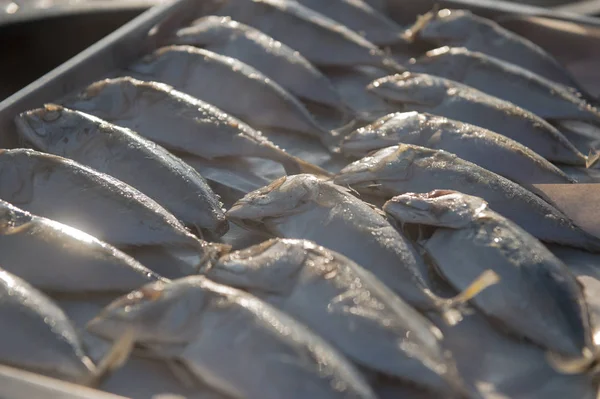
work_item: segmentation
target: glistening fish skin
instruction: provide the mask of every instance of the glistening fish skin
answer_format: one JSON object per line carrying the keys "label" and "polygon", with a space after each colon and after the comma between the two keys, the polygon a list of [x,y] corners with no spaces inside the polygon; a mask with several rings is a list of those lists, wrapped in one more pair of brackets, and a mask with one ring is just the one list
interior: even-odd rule
{"label": "glistening fish skin", "polygon": [[375,80],[366,89],[393,104],[401,104],[405,109],[425,112],[461,121],[485,128],[510,138],[526,146],[550,161],[576,165],[586,165],[586,156],[580,153],[568,139],[554,127],[543,119],[530,112],[511,103],[489,95],[473,88],[451,80],[431,75],[406,72],[398,75],[393,75]]}
{"label": "glistening fish skin", "polygon": [[257,69],[294,95],[319,104],[323,104],[343,112],[347,112],[347,108],[340,96],[327,78],[300,53],[256,29],[233,20],[229,17],[213,16],[208,16],[196,20],[191,26],[182,28],[176,32],[174,37],[170,40],[175,44],[196,46],[237,59]]}
{"label": "glistening fish skin", "polygon": [[581,286],[563,263],[537,240],[512,222],[489,209],[485,200],[455,192],[435,191],[425,194],[404,194],[390,200],[383,206],[386,212],[403,223],[415,223],[441,227],[422,245],[445,278],[457,288],[466,287],[472,278],[489,266],[500,276],[501,282],[476,296],[472,301],[483,313],[506,326],[514,333],[526,337],[545,348],[571,359],[592,357],[592,342],[588,315]]}
{"label": "glistening fish skin", "polygon": [[381,46],[391,45],[405,42],[403,34],[403,28],[383,14],[374,9],[368,4],[361,0],[331,0],[327,1],[317,0],[296,0],[300,3],[338,22],[363,36],[372,43]]}
{"label": "glistening fish skin", "polygon": [[360,157],[376,150],[401,143],[418,145],[433,149],[440,149],[450,152],[467,161],[471,162],[529,188],[530,184],[563,184],[575,182],[554,165],[528,148],[510,139],[480,127],[425,113],[413,112],[390,114],[365,127],[358,129],[344,139],[340,147],[343,153]]}
{"label": "glistening fish skin", "polygon": [[234,204],[227,214],[231,221],[243,227],[267,232],[275,236],[287,238],[306,239],[342,254],[368,270],[413,306],[432,309],[437,305],[429,289],[428,272],[427,267],[409,241],[390,224],[381,213],[366,203],[355,197],[346,189],[311,175],[301,174],[278,179],[269,185],[248,194]]}
{"label": "glistening fish skin", "polygon": [[217,282],[242,289],[273,305],[309,327],[352,359],[364,366],[420,385],[440,394],[447,394],[448,390],[462,394],[464,390],[451,359],[445,353],[441,343],[442,337],[437,328],[419,313],[399,298],[369,272],[342,255],[306,240],[272,239],[261,244],[226,255],[204,273],[207,277]]}
{"label": "glistening fish skin", "polygon": [[359,65],[368,65],[381,66],[398,71],[405,69],[386,56],[383,51],[357,33],[333,20],[295,1],[281,0],[223,0],[224,6],[213,13],[220,15],[229,16],[233,19],[251,26],[298,51],[311,62],[318,66],[337,67],[349,67]]}
{"label": "glistening fish skin", "polygon": [[5,271],[0,269],[0,319],[2,323],[2,339],[0,343],[0,362],[39,373],[75,382],[79,382],[88,378],[94,371],[95,367],[91,360],[85,353],[80,339],[70,321],[60,308],[49,298],[31,286],[27,282]]}
{"label": "glistening fish skin", "polygon": [[280,86],[256,69],[238,60],[203,49],[190,46],[168,46],[159,49],[127,68],[136,77],[158,81],[171,85],[175,88],[211,104],[257,128],[287,129],[321,138],[329,133],[315,121],[304,105]]}
{"label": "glistening fish skin", "polygon": [[325,171],[287,153],[276,146],[260,133],[238,119],[209,104],[178,91],[165,84],[154,82],[144,82],[128,77],[106,79],[92,84],[77,96],[65,100],[64,105],[98,117],[108,122],[131,129],[137,133],[169,149],[199,156],[205,159],[213,159],[223,157],[260,157],[282,163],[290,174],[303,172],[328,175]]}
{"label": "glistening fish skin", "polygon": [[479,52],[473,52],[463,48],[442,47],[428,52],[423,56],[413,60],[406,66],[410,71],[437,75],[460,82],[524,108],[545,119],[557,120],[566,119],[582,120],[587,122],[600,123],[600,111],[588,104],[572,91],[559,84],[546,79],[532,72],[518,66]]}
{"label": "glistening fish skin", "polygon": [[81,231],[52,220],[33,215],[6,202],[0,200],[0,264],[5,270],[18,276],[44,292],[76,294],[103,293],[119,293],[128,292],[150,282],[162,280],[162,278],[119,250]]}
{"label": "glistening fish skin", "polygon": [[[106,242],[126,250],[148,248],[164,250],[185,256],[190,262],[186,269],[180,271],[179,276],[195,273],[201,261],[210,261],[229,249],[221,245],[209,243],[199,240],[187,231],[175,217],[147,196],[113,177],[98,172],[68,159],[31,150],[20,149],[0,150],[0,197],[26,211],[58,221],[86,232]],[[171,277],[165,273],[160,274]]]}
{"label": "glistening fish skin", "polygon": [[177,360],[182,363],[195,375],[214,388],[235,398],[260,399],[348,398],[375,399],[375,395],[364,379],[345,358],[305,327],[271,306],[244,292],[212,282],[201,276],[193,276],[171,282],[148,285],[114,302],[88,325],[88,329],[97,334],[109,337],[119,336],[122,330],[132,327],[137,341],[149,347],[156,355]]}
{"label": "glistening fish skin", "polygon": [[385,199],[408,192],[426,192],[437,189],[454,190],[482,198],[488,202],[493,210],[512,220],[538,239],[587,249],[595,252],[600,251],[600,240],[577,227],[563,213],[528,190],[507,179],[447,152],[406,144],[388,147],[347,166],[334,179],[336,184],[349,186],[366,195],[377,195]]}
{"label": "glistening fish skin", "polygon": [[155,200],[187,225],[198,227],[212,236],[221,236],[228,230],[228,224],[218,198],[212,191],[204,179],[194,169],[153,142],[145,139],[129,129],[122,128],[87,114],[54,105],[21,113],[16,119],[20,135],[26,140],[42,151],[69,158],[128,183]]}
{"label": "glistening fish skin", "polygon": [[525,68],[545,78],[564,85],[578,88],[578,84],[569,72],[551,55],[535,43],[504,28],[494,21],[478,16],[467,10],[451,10],[446,9],[435,12],[431,12],[422,17],[409,32],[410,36],[414,39],[426,40],[440,46],[464,47],[472,51],[481,52]]}

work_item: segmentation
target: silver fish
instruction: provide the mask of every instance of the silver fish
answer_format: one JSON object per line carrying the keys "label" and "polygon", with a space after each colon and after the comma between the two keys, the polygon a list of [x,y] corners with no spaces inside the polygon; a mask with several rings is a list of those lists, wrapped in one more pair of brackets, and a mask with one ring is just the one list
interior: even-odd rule
{"label": "silver fish", "polygon": [[466,288],[470,281],[489,265],[501,278],[501,283],[489,288],[472,299],[472,303],[488,317],[500,322],[513,333],[525,337],[549,350],[552,356],[558,355],[556,362],[565,361],[564,367],[585,368],[593,362],[595,357],[587,307],[585,303],[582,288],[568,268],[541,243],[518,226],[490,209],[484,200],[452,191],[441,190],[423,194],[409,193],[395,197],[384,205],[385,212],[403,223],[413,223],[439,227],[422,246],[433,260],[442,275],[458,289]]}
{"label": "silver fish", "polygon": [[55,105],[46,105],[45,107],[22,113],[15,118],[21,137],[42,151],[72,159],[96,170],[110,175],[134,187],[155,200],[187,225],[198,227],[212,237],[224,235],[228,228],[228,223],[224,215],[221,204],[204,179],[192,168],[163,148],[131,131],[109,123],[90,115]]}
{"label": "silver fish", "polygon": [[368,270],[410,304],[420,309],[446,312],[447,308],[443,300],[433,293],[431,288],[436,285],[430,279],[428,268],[407,238],[388,222],[381,211],[353,196],[347,189],[311,175],[295,175],[280,178],[269,185],[248,194],[234,204],[227,214],[231,221],[247,229],[268,232],[274,236],[287,238],[306,239],[342,254]]}
{"label": "silver fish", "polygon": [[528,148],[510,139],[480,127],[433,115],[428,113],[412,112],[390,114],[369,125],[355,131],[344,139],[340,146],[343,153],[360,157],[376,150],[401,143],[418,145],[433,149],[440,149],[450,152],[467,161],[471,162],[529,188],[534,184],[564,184],[576,182],[559,169],[542,157]]}
{"label": "silver fish", "polygon": [[419,313],[399,298],[369,272],[342,255],[306,240],[272,239],[261,244],[226,255],[205,272],[206,276],[216,282],[242,289],[269,303],[309,327],[357,363],[380,372],[419,384],[441,394],[449,391],[461,394],[465,392],[451,359],[445,354],[441,344],[442,336],[437,328]]}
{"label": "silver fish", "polygon": [[331,19],[336,21],[358,33],[372,43],[381,46],[391,45],[405,42],[404,29],[395,22],[369,5],[369,4],[361,0],[331,0],[327,1],[317,0],[295,0],[299,3],[320,13]]}
{"label": "silver fish", "polygon": [[370,92],[376,94],[390,103],[400,105],[406,109],[425,112],[461,121],[485,128],[510,138],[526,146],[550,161],[576,165],[586,165],[588,159],[558,130],[543,119],[530,112],[511,103],[497,98],[465,85],[451,80],[431,75],[405,72],[405,74],[393,75],[375,80],[366,88]]}
{"label": "silver fish", "polygon": [[214,52],[237,59],[257,69],[294,95],[308,101],[329,106],[345,114],[349,110],[338,93],[326,77],[300,53],[256,29],[233,20],[229,17],[215,16],[208,16],[196,20],[191,26],[182,28],[176,32],[171,41],[175,44],[202,47]]}
{"label": "silver fish", "polygon": [[88,329],[100,336],[117,337],[123,329],[133,328],[135,339],[150,348],[156,355],[183,363],[192,374],[214,388],[235,398],[261,399],[298,398],[375,398],[374,393],[354,367],[325,342],[302,325],[269,305],[244,292],[212,282],[201,275],[177,280],[167,284],[150,284],[115,301],[88,324]]}
{"label": "silver fish", "polygon": [[302,103],[269,78],[254,68],[233,58],[190,46],[168,46],[159,49],[127,68],[137,77],[147,80],[154,80],[168,84],[190,95],[205,101],[257,128],[285,129],[300,132],[320,138],[332,134],[318,124]]}
{"label": "silver fish", "polygon": [[559,210],[528,190],[507,179],[447,152],[406,144],[388,147],[347,166],[333,179],[338,184],[351,187],[366,195],[375,195],[387,200],[394,196],[408,192],[426,192],[437,189],[449,189],[480,197],[487,201],[493,210],[512,220],[538,239],[549,242],[560,243],[593,251],[600,251],[600,240],[579,228]]}
{"label": "silver fish", "polygon": [[65,101],[65,106],[93,115],[108,122],[128,128],[168,149],[191,154],[207,159],[227,157],[256,157],[270,159],[284,165],[288,173],[308,173],[328,175],[328,172],[291,155],[277,147],[259,132],[238,119],[209,104],[178,91],[167,85],[155,82],[145,82],[127,77],[99,81],[89,86],[78,95]]}
{"label": "silver fish", "polygon": [[444,9],[439,11],[433,11],[424,15],[408,30],[408,34],[412,40],[418,39],[431,42],[438,46],[464,47],[472,51],[484,53],[522,67],[550,80],[569,87],[580,88],[576,81],[568,70],[563,66],[551,55],[542,48],[529,40],[506,29],[494,21],[478,16],[467,10],[454,10]]}
{"label": "silver fish", "polygon": [[412,60],[406,65],[410,71],[436,75],[460,82],[502,99],[509,101],[532,112],[542,118],[554,120],[568,119],[581,120],[598,124],[600,120],[600,111],[590,105],[573,92],[562,85],[555,83],[521,67],[482,53],[470,51],[464,48],[442,47],[428,52],[423,56]]}
{"label": "silver fish", "polygon": [[[23,280],[5,271],[0,269],[0,319],[3,323],[3,338],[0,344],[0,362],[9,365],[57,378],[75,382],[85,385],[90,384],[102,373],[106,371],[95,365],[85,352],[81,340],[71,322],[59,307],[50,299]],[[116,348],[119,353],[115,352],[106,354],[108,361],[118,366],[129,353],[131,344]]]}
{"label": "silver fish", "polygon": [[229,17],[253,27],[296,50],[314,64],[318,66],[335,67],[349,67],[357,65],[367,65],[382,66],[395,71],[401,71],[405,69],[391,59],[380,49],[357,33],[333,20],[295,1],[281,0],[224,0],[224,6],[212,13]]}
{"label": "silver fish", "polygon": [[26,211],[75,227],[119,248],[136,248],[159,247],[186,257],[195,259],[181,275],[194,273],[202,260],[217,258],[226,248],[198,240],[184,228],[176,218],[147,196],[118,180],[72,161],[61,157],[24,149],[0,150],[0,174],[2,181],[0,188],[0,197]]}
{"label": "silver fish", "polygon": [[0,264],[7,271],[27,281],[35,287],[45,292],[65,294],[115,293],[128,292],[145,284],[164,279],[119,250],[79,230],[52,220],[30,214],[0,199]]}
{"label": "silver fish", "polygon": [[381,75],[375,71],[364,70],[366,68],[352,68],[354,69],[333,71],[327,75],[335,87],[342,96],[358,118],[367,122],[371,122],[380,117],[398,110],[398,106],[394,104],[389,104],[376,94],[366,88],[372,81]]}

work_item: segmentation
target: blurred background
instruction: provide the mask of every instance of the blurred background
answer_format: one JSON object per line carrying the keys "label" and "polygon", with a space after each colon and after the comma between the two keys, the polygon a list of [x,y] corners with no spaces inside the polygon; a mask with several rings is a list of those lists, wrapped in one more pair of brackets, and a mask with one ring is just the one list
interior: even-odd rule
{"label": "blurred background", "polygon": [[[169,1],[164,0],[0,0],[0,100],[4,99],[116,29],[153,5]],[[591,16],[600,15],[600,0],[575,1],[561,0],[519,0],[514,2],[542,7],[560,12],[574,13]],[[486,0],[498,4],[502,1]]]}

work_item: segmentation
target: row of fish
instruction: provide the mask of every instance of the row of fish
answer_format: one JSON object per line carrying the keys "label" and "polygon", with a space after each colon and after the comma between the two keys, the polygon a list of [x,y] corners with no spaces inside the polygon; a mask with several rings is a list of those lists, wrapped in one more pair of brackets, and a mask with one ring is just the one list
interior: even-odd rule
{"label": "row of fish", "polygon": [[[575,146],[561,129],[560,122],[600,123],[595,101],[555,59],[539,47],[490,21],[461,10],[432,11],[404,28],[385,15],[385,6],[375,0],[213,0],[202,3],[187,25],[162,38],[161,47],[104,80],[14,117],[22,148],[0,150],[0,319],[7,320],[8,335],[0,343],[0,363],[76,383],[102,389],[135,359],[152,358],[164,364],[188,397],[233,398],[379,398],[596,397],[597,328],[591,292],[576,275],[576,261],[600,251],[600,239],[581,229],[537,189],[534,184],[576,184],[568,168],[593,168],[600,157]],[[71,314],[72,303],[91,307],[83,316]]]}

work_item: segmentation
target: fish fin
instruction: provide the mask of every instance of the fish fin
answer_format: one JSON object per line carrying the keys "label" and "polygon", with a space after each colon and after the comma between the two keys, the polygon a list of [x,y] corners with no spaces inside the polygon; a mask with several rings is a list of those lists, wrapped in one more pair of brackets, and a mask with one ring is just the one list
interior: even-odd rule
{"label": "fish fin", "polygon": [[596,164],[600,159],[600,151],[590,149],[590,153],[589,154],[586,158],[586,168],[590,168],[596,165]]}
{"label": "fish fin", "polygon": [[135,335],[133,329],[127,329],[113,344],[109,350],[100,361],[95,371],[89,379],[82,384],[91,387],[96,387],[108,376],[117,369],[123,366],[128,359],[133,349],[135,342]]}
{"label": "fish fin", "polygon": [[382,62],[383,66],[391,72],[396,73],[402,73],[407,71],[407,69],[403,66],[394,60],[388,57],[384,58]]}
{"label": "fish fin", "polygon": [[195,389],[198,385],[198,381],[188,369],[180,362],[176,360],[166,360],[165,364],[174,377],[187,389]]}
{"label": "fish fin", "polygon": [[500,282],[500,278],[497,273],[490,269],[488,269],[479,276],[464,290],[453,298],[446,301],[442,304],[443,312],[443,316],[446,322],[450,325],[455,325],[462,320],[464,311],[460,309],[464,304],[476,296],[485,289]]}
{"label": "fish fin", "polygon": [[297,157],[290,157],[289,161],[286,161],[283,165],[285,170],[288,175],[301,174],[305,173],[315,175],[321,177],[329,178],[333,177],[331,173],[318,166],[303,160]]}
{"label": "fish fin", "polygon": [[546,359],[552,368],[558,372],[564,374],[581,374],[586,372],[591,369],[598,360],[598,355],[594,356],[590,350],[586,349],[580,358],[568,358],[554,352],[546,352]]}

